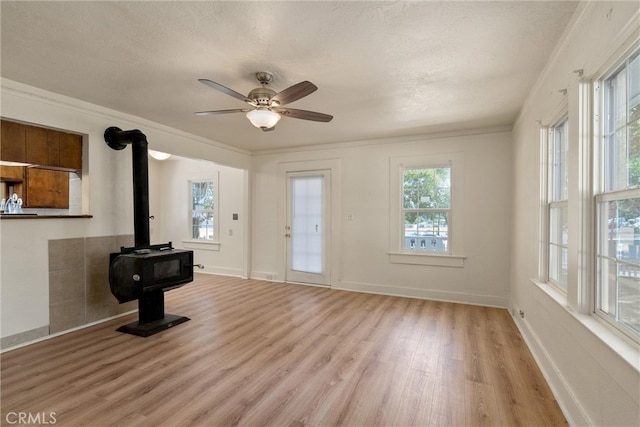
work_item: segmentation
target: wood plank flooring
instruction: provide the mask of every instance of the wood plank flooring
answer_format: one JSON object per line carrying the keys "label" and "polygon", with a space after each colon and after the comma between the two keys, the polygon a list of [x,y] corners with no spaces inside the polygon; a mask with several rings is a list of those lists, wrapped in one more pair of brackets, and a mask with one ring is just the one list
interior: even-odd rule
{"label": "wood plank flooring", "polygon": [[20,412],[36,417],[44,424],[52,424],[52,415],[57,426],[295,426],[299,425],[334,426],[481,426],[549,426],[566,425],[566,421],[508,312],[501,309],[333,290],[321,288],[197,274],[195,282],[165,294],[166,313],[188,316],[193,320],[146,339],[115,332],[116,327],[137,320],[135,314],[5,353],[1,357],[2,425],[12,425]]}

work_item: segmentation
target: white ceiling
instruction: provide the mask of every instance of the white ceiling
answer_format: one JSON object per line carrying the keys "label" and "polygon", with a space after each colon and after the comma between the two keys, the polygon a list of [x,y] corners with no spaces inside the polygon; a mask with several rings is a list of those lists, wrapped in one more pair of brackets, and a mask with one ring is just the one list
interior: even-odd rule
{"label": "white ceiling", "polygon": [[[240,148],[254,150],[393,137],[445,131],[511,125],[578,4],[566,1],[502,2],[470,1],[316,2],[150,2],[13,2],[1,1],[1,73],[3,77],[127,113]],[[197,78],[208,78],[245,95],[259,85],[253,73],[267,70],[275,75],[271,87],[277,92],[306,79],[320,87],[316,92],[287,106],[330,114],[335,118],[328,124],[284,117],[273,132],[263,132],[251,125],[242,113],[211,116],[194,116],[194,111],[239,108],[247,104],[199,83]]]}

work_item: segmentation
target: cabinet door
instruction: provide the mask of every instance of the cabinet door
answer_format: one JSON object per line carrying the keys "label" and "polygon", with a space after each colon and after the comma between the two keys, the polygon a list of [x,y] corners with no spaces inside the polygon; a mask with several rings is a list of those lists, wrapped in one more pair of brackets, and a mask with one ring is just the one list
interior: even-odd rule
{"label": "cabinet door", "polygon": [[[0,180],[11,182],[22,182],[23,180],[25,167],[21,166],[8,166],[0,165]],[[5,197],[4,194],[0,196]]]}
{"label": "cabinet door", "polygon": [[45,166],[49,165],[48,141],[47,134],[48,133],[47,129],[30,126],[26,126],[26,163]]}
{"label": "cabinet door", "polygon": [[48,166],[59,167],[60,165],[59,140],[60,132],[52,130],[47,131],[48,149]]}
{"label": "cabinet door", "polygon": [[36,168],[32,167],[26,169],[25,207],[32,208],[47,208],[68,209],[69,205],[69,172]]}
{"label": "cabinet door", "polygon": [[59,166],[65,168],[77,170],[82,169],[82,137],[78,135],[59,132]]}
{"label": "cabinet door", "polygon": [[0,159],[7,161],[20,162],[24,163],[26,159],[25,150],[25,126],[21,124],[3,120],[0,123],[1,138],[0,145]]}

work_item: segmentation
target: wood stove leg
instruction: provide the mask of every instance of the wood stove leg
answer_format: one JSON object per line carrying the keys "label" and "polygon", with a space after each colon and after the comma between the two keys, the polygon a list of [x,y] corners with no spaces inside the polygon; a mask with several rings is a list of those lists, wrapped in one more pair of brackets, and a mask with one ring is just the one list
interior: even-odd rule
{"label": "wood stove leg", "polygon": [[155,291],[148,293],[144,293],[142,297],[138,299],[139,315],[139,321],[128,324],[120,327],[117,331],[144,337],[147,337],[189,320],[189,318],[182,316],[178,316],[164,313],[164,291]]}
{"label": "wood stove leg", "polygon": [[150,323],[164,318],[164,292],[160,290],[143,294],[138,300],[139,316],[139,323]]}

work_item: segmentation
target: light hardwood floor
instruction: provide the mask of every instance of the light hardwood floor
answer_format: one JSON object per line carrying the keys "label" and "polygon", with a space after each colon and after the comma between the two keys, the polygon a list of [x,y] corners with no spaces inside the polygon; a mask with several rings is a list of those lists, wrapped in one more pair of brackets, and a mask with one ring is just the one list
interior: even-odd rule
{"label": "light hardwood floor", "polygon": [[197,274],[195,282],[166,293],[166,313],[189,316],[192,320],[146,339],[116,332],[117,326],[137,320],[135,314],[4,353],[1,357],[2,425],[16,420],[14,413],[25,412],[46,420],[53,412],[57,426],[120,426],[333,425],[365,426],[566,425],[565,419],[508,312],[503,309],[332,290],[324,288]]}

